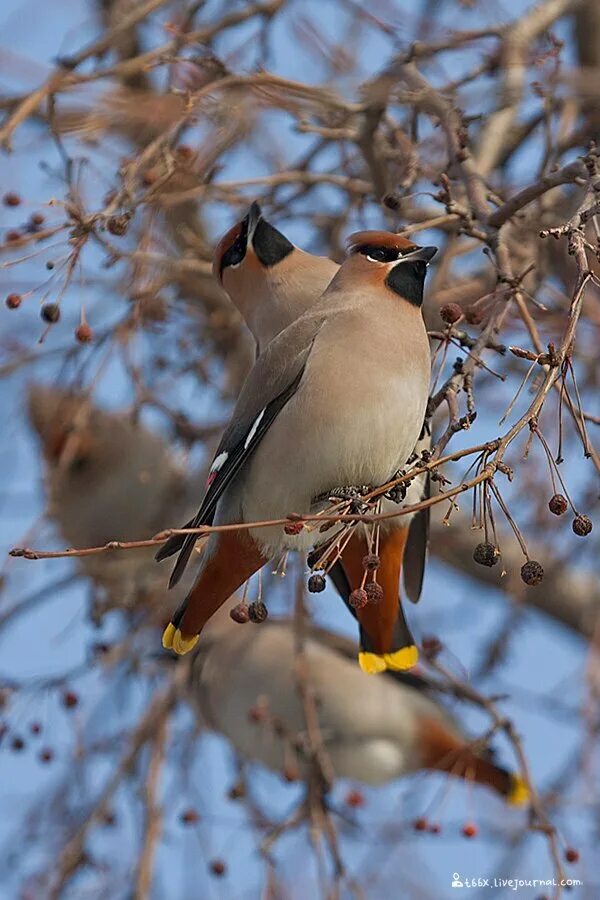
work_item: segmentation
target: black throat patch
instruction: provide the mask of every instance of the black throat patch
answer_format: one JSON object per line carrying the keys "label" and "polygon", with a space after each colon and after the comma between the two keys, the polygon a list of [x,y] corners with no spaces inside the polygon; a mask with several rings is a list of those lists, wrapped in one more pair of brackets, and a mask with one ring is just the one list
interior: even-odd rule
{"label": "black throat patch", "polygon": [[252,242],[255,253],[259,260],[265,267],[270,267],[278,263],[293,251],[294,245],[280,232],[264,219],[260,219],[254,231]]}
{"label": "black throat patch", "polygon": [[420,260],[399,262],[389,273],[385,280],[385,284],[393,291],[413,305],[420,307],[423,302],[423,296],[424,284],[427,267],[425,262]]}

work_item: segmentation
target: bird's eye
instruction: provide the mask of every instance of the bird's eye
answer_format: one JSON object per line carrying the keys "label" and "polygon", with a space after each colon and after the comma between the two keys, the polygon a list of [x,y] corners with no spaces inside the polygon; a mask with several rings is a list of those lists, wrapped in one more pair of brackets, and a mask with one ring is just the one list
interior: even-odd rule
{"label": "bird's eye", "polygon": [[399,251],[395,249],[383,247],[366,247],[362,252],[370,261],[377,262],[390,262],[396,260],[398,257]]}
{"label": "bird's eye", "polygon": [[240,235],[224,255],[221,262],[221,266],[222,270],[228,267],[237,267],[244,259],[246,252],[246,241]]}

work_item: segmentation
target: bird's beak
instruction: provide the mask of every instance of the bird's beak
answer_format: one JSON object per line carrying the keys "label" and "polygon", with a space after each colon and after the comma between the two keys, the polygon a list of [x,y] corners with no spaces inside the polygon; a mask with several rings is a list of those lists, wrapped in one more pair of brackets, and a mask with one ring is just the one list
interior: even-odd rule
{"label": "bird's beak", "polygon": [[431,246],[419,247],[414,251],[403,256],[400,261],[422,261],[428,264],[436,253],[438,248]]}
{"label": "bird's beak", "polygon": [[251,205],[247,215],[247,246],[251,244],[254,232],[258,224],[262,217],[262,212],[258,203],[255,200]]}

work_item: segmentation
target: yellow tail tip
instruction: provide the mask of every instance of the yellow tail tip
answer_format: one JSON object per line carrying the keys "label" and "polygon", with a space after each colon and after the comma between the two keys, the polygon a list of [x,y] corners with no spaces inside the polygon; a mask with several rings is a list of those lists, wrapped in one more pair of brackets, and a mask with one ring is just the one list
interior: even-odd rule
{"label": "yellow tail tip", "polygon": [[184,655],[193,649],[199,638],[199,634],[191,635],[186,635],[183,633],[170,622],[163,632],[162,641],[163,648],[172,650],[179,655]]}
{"label": "yellow tail tip", "polygon": [[377,654],[372,652],[360,651],[358,657],[359,665],[362,671],[368,674],[379,674],[387,669],[395,671],[404,671],[412,668],[417,664],[419,657],[418,648],[413,645],[409,645],[391,653],[381,654]]}
{"label": "yellow tail tip", "polygon": [[368,674],[377,674],[386,670],[386,663],[383,656],[371,652],[359,651],[358,658],[359,665],[362,671]]}
{"label": "yellow tail tip", "polygon": [[522,806],[526,804],[530,801],[530,792],[526,783],[522,777],[513,773],[511,776],[511,786],[507,798],[507,802],[511,805],[518,806]]}
{"label": "yellow tail tip", "polygon": [[412,668],[417,664],[419,657],[418,648],[414,645],[410,645],[391,653],[384,654],[384,658],[386,668],[396,671],[404,671]]}

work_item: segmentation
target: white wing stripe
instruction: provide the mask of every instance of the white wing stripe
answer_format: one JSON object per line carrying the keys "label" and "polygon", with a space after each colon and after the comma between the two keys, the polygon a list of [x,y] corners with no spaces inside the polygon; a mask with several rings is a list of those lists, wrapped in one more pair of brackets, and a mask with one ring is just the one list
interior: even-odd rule
{"label": "white wing stripe", "polygon": [[266,412],[266,408],[264,408],[257,417],[252,426],[248,434],[244,443],[244,450],[246,450],[252,441],[261,422]]}

